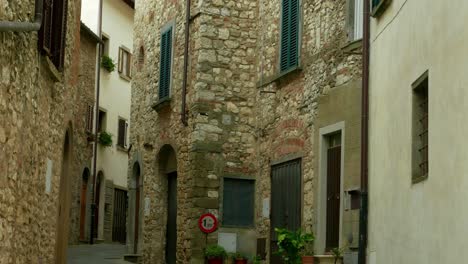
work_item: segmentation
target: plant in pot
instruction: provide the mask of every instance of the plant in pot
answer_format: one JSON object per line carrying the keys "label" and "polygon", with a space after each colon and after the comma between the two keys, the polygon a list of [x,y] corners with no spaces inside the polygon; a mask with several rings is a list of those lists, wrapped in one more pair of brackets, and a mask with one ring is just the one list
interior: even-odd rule
{"label": "plant in pot", "polygon": [[247,264],[248,258],[244,255],[240,253],[235,253],[233,256],[234,264]]}
{"label": "plant in pot", "polygon": [[98,142],[105,147],[113,146],[112,145],[112,136],[111,134],[104,131],[103,131],[99,133]]}
{"label": "plant in pot", "polygon": [[313,245],[313,240],[307,243],[303,251],[302,252],[302,264],[314,264],[314,260]]}
{"label": "plant in pot", "polygon": [[333,248],[331,251],[332,254],[334,258],[334,264],[341,263],[342,263],[342,257],[343,259],[342,253],[343,255],[343,250],[337,247],[338,248]]}
{"label": "plant in pot", "polygon": [[113,60],[113,59],[106,55],[103,55],[101,59],[101,66],[109,72],[113,72],[115,70],[115,66],[116,66]]}
{"label": "plant in pot", "polygon": [[277,242],[278,250],[276,253],[282,257],[284,263],[289,264],[301,264],[301,254],[307,244],[311,243],[314,239],[314,235],[307,233],[303,233],[300,229],[296,231],[291,231],[286,229],[280,228],[275,228],[277,235]]}
{"label": "plant in pot", "polygon": [[205,256],[208,262],[208,264],[222,264],[223,262],[223,260],[226,256],[227,255],[225,249],[222,247],[218,245],[208,245],[205,250]]}

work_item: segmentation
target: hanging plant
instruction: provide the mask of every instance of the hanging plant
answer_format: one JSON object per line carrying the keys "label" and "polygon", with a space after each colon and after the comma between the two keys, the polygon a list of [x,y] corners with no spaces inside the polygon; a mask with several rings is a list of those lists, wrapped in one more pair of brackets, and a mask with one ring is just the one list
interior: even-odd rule
{"label": "hanging plant", "polygon": [[114,71],[116,66],[113,60],[113,59],[106,55],[103,55],[101,61],[101,66],[109,72],[113,72]]}
{"label": "hanging plant", "polygon": [[100,144],[106,147],[112,146],[112,136],[111,134],[104,131],[103,131],[99,133],[99,137],[98,139]]}

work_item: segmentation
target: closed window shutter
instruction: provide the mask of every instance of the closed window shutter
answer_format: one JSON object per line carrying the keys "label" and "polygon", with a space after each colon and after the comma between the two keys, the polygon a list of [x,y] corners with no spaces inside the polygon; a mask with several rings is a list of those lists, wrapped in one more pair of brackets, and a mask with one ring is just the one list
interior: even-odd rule
{"label": "closed window shutter", "polygon": [[170,91],[170,83],[172,51],[172,27],[163,33],[161,37],[161,43],[160,64],[160,68],[159,89],[159,100],[169,97]]}
{"label": "closed window shutter", "polygon": [[292,68],[298,65],[299,49],[299,19],[300,21],[299,12],[299,0],[283,0],[282,5],[282,27],[281,40],[280,71],[283,72]]}
{"label": "closed window shutter", "polygon": [[64,65],[65,51],[66,40],[67,24],[68,5],[68,1],[66,0],[60,0],[61,5],[58,8],[56,17],[60,17],[61,19],[60,23],[58,23],[57,31],[61,34],[57,37],[57,42],[58,47],[53,49],[55,50],[53,56],[54,56],[55,64],[59,70],[62,70]]}
{"label": "closed window shutter", "polygon": [[224,178],[223,193],[223,226],[252,226],[254,218],[254,180],[234,179]]}
{"label": "closed window shutter", "polygon": [[45,2],[44,0],[43,13],[43,17],[42,26],[39,32],[38,39],[39,37],[39,48],[45,53],[49,55],[51,54],[52,34],[53,5],[53,1],[51,0],[46,0]]}
{"label": "closed window shutter", "polygon": [[118,124],[118,145],[124,147],[125,145],[125,135],[126,125],[126,121],[122,119],[119,119]]}

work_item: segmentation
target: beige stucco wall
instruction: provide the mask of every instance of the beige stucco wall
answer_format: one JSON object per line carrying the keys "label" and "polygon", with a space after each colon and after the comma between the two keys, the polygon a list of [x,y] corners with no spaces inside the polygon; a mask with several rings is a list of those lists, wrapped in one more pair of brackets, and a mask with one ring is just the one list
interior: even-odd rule
{"label": "beige stucco wall", "polygon": [[[121,0],[103,0],[102,30],[103,34],[109,38],[108,56],[113,59],[116,66],[114,71],[110,73],[101,67],[100,109],[106,111],[105,131],[111,133],[113,142],[112,147],[103,147],[99,145],[98,150],[97,171],[103,171],[104,177],[109,187],[107,189],[102,183],[100,206],[98,234],[98,238],[107,238],[104,234],[104,217],[111,217],[111,213],[105,213],[105,202],[113,203],[113,198],[104,192],[112,191],[112,184],[117,188],[127,188],[128,155],[126,150],[117,146],[118,134],[118,123],[119,117],[125,119],[130,124],[131,82],[132,81],[120,77],[117,67],[118,63],[119,47],[124,47],[132,51],[133,43],[133,16],[134,10]],[[127,145],[129,146],[128,142],[130,128],[127,132]],[[109,196],[106,202],[105,196]]]}
{"label": "beige stucco wall", "polygon": [[[466,261],[468,256],[466,235],[468,231],[468,212],[466,208],[468,180],[466,176],[468,169],[468,154],[465,141],[468,125],[466,113],[468,109],[467,74],[468,58],[466,22],[468,18],[468,2],[463,0],[449,1],[432,1],[414,0],[410,1],[394,0],[379,20],[372,19],[371,32],[370,116],[369,179],[370,188],[369,219],[369,264],[402,263],[457,263]],[[429,179],[417,184],[411,184],[411,84],[428,69],[429,72]]]}

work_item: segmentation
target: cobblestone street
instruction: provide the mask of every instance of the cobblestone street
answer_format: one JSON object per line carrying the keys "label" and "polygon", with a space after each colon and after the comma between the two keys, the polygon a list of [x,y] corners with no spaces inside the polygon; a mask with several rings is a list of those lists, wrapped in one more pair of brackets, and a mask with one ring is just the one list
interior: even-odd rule
{"label": "cobblestone street", "polygon": [[68,249],[67,260],[67,264],[83,264],[81,263],[90,264],[128,264],[131,262],[124,261],[123,257],[125,253],[125,245],[115,244],[98,244],[90,245],[84,244],[86,245],[80,245],[70,246]]}

